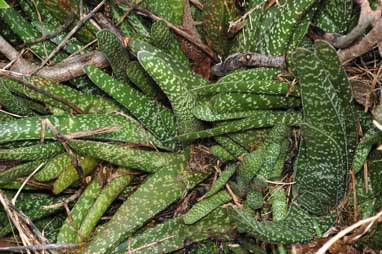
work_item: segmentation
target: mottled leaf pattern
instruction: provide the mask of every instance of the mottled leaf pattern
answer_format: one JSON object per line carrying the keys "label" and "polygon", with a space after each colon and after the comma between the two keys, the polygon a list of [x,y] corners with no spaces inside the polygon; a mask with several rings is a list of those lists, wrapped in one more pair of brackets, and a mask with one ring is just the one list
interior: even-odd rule
{"label": "mottled leaf pattern", "polygon": [[286,218],[278,222],[265,221],[261,222],[254,219],[252,215],[245,211],[236,209],[235,212],[238,219],[244,224],[240,225],[248,232],[257,238],[267,242],[281,244],[279,243],[289,244],[303,242],[311,239],[315,235],[317,231],[325,232],[334,222],[335,216],[313,217],[301,211],[294,207],[288,214]]}
{"label": "mottled leaf pattern", "polygon": [[[155,138],[151,139],[149,134],[144,129],[131,119],[118,115],[109,114],[111,115],[79,115],[72,117],[67,115],[42,117],[35,117],[6,122],[0,124],[0,142],[26,140],[40,140],[42,133],[42,121],[47,118],[59,132],[64,135],[80,131],[86,131],[109,126],[119,126],[122,128],[115,132],[95,135],[94,138],[98,139],[130,142],[150,145]],[[46,127],[45,134],[45,139],[52,139],[54,136],[51,130]]]}
{"label": "mottled leaf pattern", "polygon": [[[205,174],[191,172],[183,166],[184,162],[180,162],[171,164],[166,168],[148,177],[145,181],[123,204],[114,215],[112,219],[107,224],[92,240],[84,253],[89,254],[107,253],[109,251],[119,243],[128,237],[154,215],[161,211],[178,199],[187,188],[191,188],[205,178]],[[178,181],[180,176],[182,176],[182,180]],[[106,234],[108,237],[104,238]]]}
{"label": "mottled leaf pattern", "polygon": [[62,153],[50,159],[45,166],[34,175],[33,178],[34,179],[41,182],[46,182],[54,179],[60,176],[60,175],[72,162],[70,156],[66,153]]}
{"label": "mottled leaf pattern", "polygon": [[69,218],[67,218],[61,228],[57,237],[57,243],[74,243],[77,236],[77,229],[81,224],[87,213],[87,212],[91,207],[95,201],[102,189],[102,185],[97,178],[94,178],[89,184],[75,204],[71,211],[71,214],[76,227],[76,229]]}
{"label": "mottled leaf pattern", "polygon": [[[357,209],[361,218],[370,217],[382,207],[380,200],[381,185],[380,152],[375,148],[382,140],[378,124],[381,120],[379,107],[372,111],[373,117],[360,106],[356,115],[348,77],[335,49],[327,42],[316,40],[322,31],[345,35],[357,22],[359,9],[354,1],[285,0],[273,1],[251,0],[150,0],[102,1],[49,0],[12,2],[12,8],[2,8],[5,2],[0,0],[0,34],[2,67],[0,85],[0,189],[11,199],[16,190],[22,190],[16,204],[48,238],[59,243],[82,243],[81,248],[72,251],[85,254],[154,253],[261,253],[272,249],[284,253],[293,244],[306,242],[312,239],[319,241],[338,218],[337,208],[347,192],[349,171],[354,168],[357,200],[351,197],[346,204]],[[237,66],[224,58],[248,52],[284,57],[287,68],[282,70],[245,65],[221,77],[215,77],[211,64]],[[74,64],[73,75],[82,75],[60,83],[40,77],[44,73]],[[5,211],[0,209],[0,238],[13,232]],[[8,77],[8,73],[19,77],[54,96],[28,88]],[[42,70],[33,72],[59,44],[60,48]],[[378,227],[371,238],[363,237],[359,244],[378,237]],[[91,54],[95,50],[102,52],[104,56]],[[86,17],[90,19],[82,24],[77,22]],[[78,158],[82,174],[75,163]],[[62,193],[76,192],[72,197]],[[364,134],[360,144],[357,137]]]}
{"label": "mottled leaf pattern", "polygon": [[338,33],[346,33],[349,29],[350,25],[354,23],[356,17],[357,16],[353,15],[354,9],[354,1],[350,0],[335,0],[331,1],[325,1],[323,6],[321,6],[318,16],[314,23],[322,29],[327,32]]}
{"label": "mottled leaf pattern", "polygon": [[52,143],[32,145],[33,146],[25,146],[17,148],[11,149],[0,149],[0,159],[7,160],[26,160],[24,161],[35,160],[48,159],[64,151],[64,147],[59,143],[52,142]]}
{"label": "mottled leaf pattern", "polygon": [[193,224],[210,213],[221,205],[225,204],[226,203],[232,199],[232,196],[225,190],[223,190],[211,196],[200,201],[191,208],[183,217],[183,219],[184,223],[189,224]]}
{"label": "mottled leaf pattern", "polygon": [[[330,56],[336,58],[334,49],[322,42],[317,45],[316,55],[312,52],[302,49],[293,54],[293,61],[299,65],[292,65],[299,78],[303,100],[305,124],[301,126],[303,139],[300,149],[300,155],[296,165],[297,173],[296,180],[301,181],[296,187],[301,195],[300,199],[307,209],[315,213],[325,213],[343,197],[344,193],[347,170],[350,168],[352,155],[354,151],[357,140],[353,109],[349,104],[351,100],[349,83],[338,72],[341,68],[336,68],[335,76],[331,65]],[[315,184],[319,178],[321,184]]]}
{"label": "mottled leaf pattern", "polygon": [[[133,88],[126,85],[108,75],[101,70],[92,65],[85,66],[85,71],[91,80],[100,88],[120,103],[160,140],[165,141],[173,137],[176,133],[176,125],[173,113],[168,109],[158,103],[154,100],[146,98],[143,94]],[[169,144],[170,148],[174,148],[175,144]]]}
{"label": "mottled leaf pattern", "polygon": [[318,0],[288,0],[283,4],[286,6],[280,5],[276,5],[269,11],[273,12],[273,8],[275,15],[271,19],[271,23],[266,25],[266,28],[261,30],[262,31],[257,38],[260,40],[256,48],[259,52],[276,56],[281,55],[287,53],[288,45],[289,44],[294,27],[304,16],[309,10]]}
{"label": "mottled leaf pattern", "polygon": [[144,51],[140,51],[138,54],[138,59],[145,69],[155,80],[169,99],[177,119],[177,128],[180,134],[201,129],[201,122],[193,116],[191,111],[196,103],[196,99],[186,88],[182,83],[182,79],[174,73],[173,69],[169,63],[151,53]]}
{"label": "mottled leaf pattern", "polygon": [[118,145],[101,143],[102,142],[82,141],[79,140],[75,141],[70,141],[69,143],[72,148],[80,154],[94,157],[111,163],[116,165],[148,172],[156,172],[165,167],[170,163],[175,162],[182,158],[182,156],[178,154],[174,153],[168,153],[152,151],[148,151],[132,148],[124,148]]}
{"label": "mottled leaf pattern", "polygon": [[218,208],[202,219],[194,224],[190,225],[184,224],[182,216],[177,218],[168,220],[163,223],[159,224],[153,228],[148,229],[141,234],[132,237],[131,241],[127,241],[119,245],[112,253],[115,254],[120,254],[125,253],[130,243],[132,249],[137,249],[142,246],[149,244],[159,239],[168,239],[164,241],[146,248],[139,250],[135,253],[143,254],[158,253],[169,253],[183,248],[186,240],[191,240],[193,243],[202,241],[208,238],[212,235],[219,235],[222,237],[229,239],[231,235],[232,226],[232,222],[225,209]]}
{"label": "mottled leaf pattern", "polygon": [[121,82],[124,82],[127,87],[129,85],[128,80],[126,72],[127,66],[129,62],[129,57],[128,53],[125,48],[121,44],[118,38],[114,33],[109,30],[104,29],[97,33],[98,44],[100,49],[108,60],[113,70],[113,73],[116,79]]}
{"label": "mottled leaf pattern", "polygon": [[[246,130],[256,128],[260,128],[271,127],[279,123],[284,123],[291,126],[295,126],[301,123],[302,119],[300,113],[294,113],[266,111],[253,112],[254,113],[243,119],[231,121],[227,123],[222,124],[216,127],[197,132],[183,134],[176,137],[181,140],[192,140],[214,136]],[[268,112],[265,115],[264,112]]]}

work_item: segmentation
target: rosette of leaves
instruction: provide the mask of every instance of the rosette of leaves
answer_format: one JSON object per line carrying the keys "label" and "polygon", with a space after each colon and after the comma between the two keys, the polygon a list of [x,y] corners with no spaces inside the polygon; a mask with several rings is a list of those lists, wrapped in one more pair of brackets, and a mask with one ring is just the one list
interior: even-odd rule
{"label": "rosette of leaves", "polygon": [[357,141],[356,124],[354,116],[350,86],[342,66],[337,57],[336,52],[327,42],[319,41],[314,46],[314,50],[299,49],[290,55],[290,67],[299,80],[301,91],[304,116],[304,121],[301,125],[301,139],[298,158],[295,164],[296,183],[293,189],[293,202],[288,214],[285,219],[275,222],[268,221],[264,222],[256,221],[251,215],[244,211],[236,210],[239,219],[244,225],[245,230],[266,242],[290,244],[310,240],[315,235],[319,235],[327,230],[334,221],[335,216],[331,215],[333,210],[342,199],[346,191],[347,173],[351,165],[353,155]]}

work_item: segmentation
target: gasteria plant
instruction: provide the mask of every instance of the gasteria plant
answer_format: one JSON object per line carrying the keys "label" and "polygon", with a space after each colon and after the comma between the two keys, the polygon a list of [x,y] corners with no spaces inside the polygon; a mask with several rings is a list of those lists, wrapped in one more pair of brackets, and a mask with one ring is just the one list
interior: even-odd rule
{"label": "gasteria plant", "polygon": [[[10,6],[0,0],[0,43],[0,52],[10,61],[0,72],[0,159],[6,162],[0,168],[0,189],[7,189],[5,196],[12,199],[16,188],[22,191],[15,205],[39,227],[49,225],[48,218],[55,219],[48,232],[53,242],[62,244],[81,243],[83,254],[130,253],[181,253],[182,249],[195,253],[220,249],[225,253],[266,253],[260,248],[275,244],[280,253],[285,253],[291,244],[304,243],[322,236],[336,222],[339,206],[346,195],[349,181],[348,172],[353,168],[357,179],[354,183],[355,191],[362,201],[361,214],[363,218],[381,208],[379,186],[381,175],[379,153],[374,148],[381,140],[380,131],[369,126],[362,140],[358,143],[358,122],[348,77],[334,47],[328,41],[310,40],[314,31],[338,33],[345,33],[350,29],[356,7],[349,1],[286,0],[280,1],[189,0],[100,1],[98,7],[105,5],[94,14],[94,4],[80,1],[39,1],[23,0]],[[66,83],[43,77],[42,72],[62,67],[69,68],[69,79]],[[0,238],[13,231],[6,219],[9,209],[0,210]],[[207,74],[218,58],[216,54],[232,60],[215,66],[229,66],[207,80]],[[360,172],[369,157],[372,179]],[[28,57],[8,41],[21,44],[33,53]],[[32,71],[53,52],[55,57],[37,72]],[[278,69],[266,62],[276,56]],[[380,112],[376,111],[374,124],[379,125]],[[90,60],[95,49],[100,61]],[[259,63],[267,67],[245,68]],[[356,199],[350,198],[349,205],[356,206]],[[86,15],[91,15],[90,21],[84,22]]]}

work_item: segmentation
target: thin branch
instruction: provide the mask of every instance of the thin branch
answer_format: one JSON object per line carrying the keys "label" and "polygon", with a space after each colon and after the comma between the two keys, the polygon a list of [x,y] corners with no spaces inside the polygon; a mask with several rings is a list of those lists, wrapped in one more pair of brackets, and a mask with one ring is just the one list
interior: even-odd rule
{"label": "thin branch", "polygon": [[378,121],[374,120],[373,121],[374,126],[380,130],[381,132],[382,130],[382,126],[379,122],[378,124]]}
{"label": "thin branch", "polygon": [[18,54],[18,56],[9,62],[4,66],[1,68],[5,70],[7,69],[10,69],[14,64],[16,62],[22,57],[25,52],[25,49],[22,49]]}
{"label": "thin branch", "polygon": [[82,56],[75,56],[52,66],[48,66],[43,68],[36,73],[36,75],[61,82],[69,80],[84,74],[83,66],[86,65],[93,64],[99,68],[103,68],[108,66],[108,62],[101,52],[97,51],[94,51]]}
{"label": "thin branch", "polygon": [[273,181],[267,180],[264,182],[276,185],[283,185],[281,186],[290,185],[294,185],[296,182],[295,181],[291,182]]}
{"label": "thin branch", "polygon": [[36,73],[37,72],[45,66],[48,62],[50,60],[64,47],[72,36],[80,29],[83,24],[91,18],[94,14],[96,12],[103,6],[106,1],[107,0],[102,0],[94,9],[85,16],[79,20],[79,22],[73,28],[49,55],[41,64],[38,68],[34,70],[32,74]]}
{"label": "thin branch", "polygon": [[361,39],[358,43],[351,47],[344,50],[340,50],[338,53],[339,58],[341,62],[345,64],[358,57],[368,52],[371,48],[376,47],[378,43],[382,41],[382,17],[378,22],[366,36]]}
{"label": "thin branch", "polygon": [[262,6],[264,5],[264,3],[260,3],[255,6],[235,21],[230,21],[229,23],[229,27],[227,32],[232,36],[238,32],[245,26],[245,22],[248,16],[252,14],[253,12],[257,10]]}
{"label": "thin branch", "polygon": [[19,49],[21,49],[27,46],[33,45],[43,41],[48,40],[55,37],[59,34],[66,30],[71,24],[73,21],[75,16],[73,12],[71,12],[66,21],[59,27],[54,32],[50,33],[44,35],[39,38],[33,39],[25,42],[17,47]]}
{"label": "thin branch", "polygon": [[232,189],[228,183],[226,184],[225,185],[225,186],[228,192],[232,198],[235,204],[238,208],[242,208],[243,206],[241,201],[239,197],[237,196],[236,195],[232,190]]}
{"label": "thin branch", "polygon": [[227,57],[225,61],[221,63],[214,65],[211,69],[211,74],[218,77],[223,76],[228,73],[236,69],[244,67],[272,67],[282,69],[286,69],[286,56],[270,56],[257,53],[238,53]]}
{"label": "thin branch", "polygon": [[66,206],[64,205],[74,201],[82,194],[83,188],[78,189],[76,192],[66,199],[58,203],[50,205],[46,205],[41,208],[49,210],[52,209],[56,209]]}
{"label": "thin branch", "polygon": [[84,137],[96,135],[105,133],[114,132],[119,130],[123,127],[121,126],[106,126],[108,127],[103,127],[85,131],[80,131],[64,135],[67,140],[76,139]]}
{"label": "thin branch", "polygon": [[69,101],[49,92],[25,80],[23,74],[17,73],[10,71],[0,69],[0,77],[2,76],[18,82],[30,89],[31,89],[39,93],[58,101],[71,108],[77,113],[83,113],[83,111],[76,105]]}
{"label": "thin branch", "polygon": [[[93,64],[99,68],[103,68],[108,66],[108,62],[101,52],[97,51],[92,52],[88,53],[81,56],[74,56],[52,66],[48,66],[43,68],[36,73],[35,74],[42,77],[60,82],[66,81],[82,75],[84,74],[83,67],[84,65]],[[12,62],[14,60],[14,64],[12,66],[13,73],[17,73],[20,78],[24,76],[30,76],[34,71],[36,67],[24,59],[16,49],[10,44],[0,35],[0,52]]]}
{"label": "thin branch", "polygon": [[371,8],[368,0],[358,0],[357,2],[360,6],[361,10],[359,18],[358,23],[352,30],[352,31],[345,35],[342,35],[330,33],[325,33],[322,38],[328,41],[337,48],[346,48],[350,46],[356,39],[360,37],[371,24],[376,22],[380,18],[381,14],[381,11],[378,7],[374,12]]}
{"label": "thin branch", "polygon": [[76,230],[77,235],[81,237],[81,239],[85,239],[79,230],[79,229],[76,223],[66,202],[62,202],[63,205],[66,213],[68,217],[70,223],[72,227],[72,228]]}
{"label": "thin branch", "polygon": [[30,63],[26,61],[14,47],[9,43],[0,35],[0,52],[7,58],[11,61],[15,61],[13,65],[18,72],[21,72],[26,73],[31,70],[32,67],[31,67]]}
{"label": "thin branch", "polygon": [[9,112],[8,112],[4,110],[0,109],[0,113],[1,112],[5,114],[9,115],[13,117],[19,118],[23,118],[25,116],[23,116]]}
{"label": "thin branch", "polygon": [[93,40],[80,48],[72,53],[65,59],[63,60],[65,61],[70,58],[76,55],[84,53],[84,50],[88,48],[94,44],[99,40],[95,39]]}
{"label": "thin branch", "polygon": [[177,34],[182,37],[189,41],[197,47],[199,48],[216,62],[218,61],[218,58],[216,54],[205,44],[201,42],[196,41],[193,36],[188,33],[182,29],[168,21],[164,19],[137,5],[128,1],[129,0],[119,0],[119,3],[120,2],[129,6],[129,7],[134,9],[139,13],[155,21],[164,21],[167,25],[170,28]]}

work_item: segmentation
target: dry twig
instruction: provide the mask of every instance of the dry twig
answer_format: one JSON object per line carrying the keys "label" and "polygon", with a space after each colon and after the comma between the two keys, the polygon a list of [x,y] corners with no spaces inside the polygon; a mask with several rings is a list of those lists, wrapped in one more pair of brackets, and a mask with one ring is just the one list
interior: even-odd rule
{"label": "dry twig", "polygon": [[[97,51],[92,52],[88,53],[81,56],[74,56],[52,66],[48,66],[43,68],[35,73],[35,75],[61,82],[69,80],[84,74],[83,66],[89,64],[93,64],[99,68],[103,68],[108,66],[108,62],[101,52]],[[0,35],[0,52],[12,62],[14,62],[12,65],[12,69],[13,73],[20,77],[26,76],[30,76],[34,71],[36,67],[24,59],[19,52]],[[5,64],[4,68],[9,64]]]}
{"label": "dry twig", "polygon": [[342,63],[347,63],[356,58],[366,53],[371,49],[374,47],[376,47],[378,43],[382,41],[382,17],[378,22],[366,36],[361,39],[358,43],[351,47],[343,50],[338,51],[338,55]]}
{"label": "dry twig", "polygon": [[22,190],[27,183],[37,172],[38,171],[45,165],[45,162],[43,162],[25,179],[20,187],[14,196],[11,201],[12,204],[15,205],[17,199]]}
{"label": "dry twig", "polygon": [[46,126],[52,131],[55,137],[55,139],[59,141],[64,147],[69,156],[70,156],[72,164],[76,170],[80,178],[81,184],[83,186],[87,185],[86,184],[84,176],[84,172],[81,165],[80,165],[78,157],[72,150],[68,143],[69,139],[64,135],[61,134],[54,126],[50,121],[49,119],[46,119],[42,120],[42,131],[44,131]]}
{"label": "dry twig", "polygon": [[148,244],[146,244],[137,248],[133,249],[129,248],[129,252],[128,250],[127,254],[133,253],[139,251],[143,249],[145,249],[160,243],[175,237],[175,235],[171,235],[155,241]]}
{"label": "dry twig", "polygon": [[78,30],[81,26],[93,16],[95,12],[96,12],[102,7],[106,0],[102,0],[94,9],[85,16],[81,18],[77,24],[73,28],[57,46],[41,64],[38,68],[37,68],[31,73],[33,74],[37,72],[45,66],[48,62],[51,59],[66,45],[69,40]]}
{"label": "dry twig", "polygon": [[380,18],[381,14],[381,11],[378,7],[374,12],[371,8],[368,0],[358,0],[357,2],[360,6],[361,10],[358,22],[356,26],[352,30],[352,31],[345,35],[342,35],[330,33],[325,33],[323,36],[324,39],[330,42],[337,48],[346,48],[350,46],[357,38],[359,38],[372,23],[376,23]]}
{"label": "dry twig", "polygon": [[243,206],[239,197],[237,196],[236,195],[233,191],[228,183],[226,184],[225,185],[225,186],[229,194],[231,195],[232,199],[237,207],[240,208],[244,207]]}
{"label": "dry twig", "polygon": [[224,62],[214,65],[211,69],[211,74],[212,74],[218,77],[223,76],[228,73],[234,70],[244,67],[272,67],[282,69],[286,69],[286,56],[270,56],[257,53],[253,53],[249,52],[250,53],[237,53],[230,56],[226,58]]}
{"label": "dry twig", "polygon": [[245,22],[247,18],[248,17],[255,11],[259,9],[260,7],[264,5],[264,3],[260,3],[251,9],[235,21],[230,21],[229,23],[229,27],[227,32],[232,36],[232,35],[237,33],[238,32],[245,26]]}
{"label": "dry twig", "polygon": [[[124,14],[121,18],[116,24],[116,26],[119,26],[126,18],[134,9],[135,8],[129,8]],[[135,3],[137,7],[142,1],[143,3],[143,0],[142,0],[137,0]]]}
{"label": "dry twig", "polygon": [[43,206],[43,209],[47,209],[48,210],[53,209],[57,209],[63,207],[65,207],[65,204],[67,204],[76,200],[81,194],[83,190],[83,188],[81,188],[78,190],[73,194],[66,199],[58,203],[50,205],[47,205]]}

